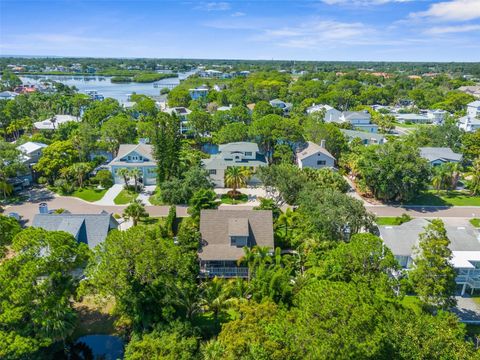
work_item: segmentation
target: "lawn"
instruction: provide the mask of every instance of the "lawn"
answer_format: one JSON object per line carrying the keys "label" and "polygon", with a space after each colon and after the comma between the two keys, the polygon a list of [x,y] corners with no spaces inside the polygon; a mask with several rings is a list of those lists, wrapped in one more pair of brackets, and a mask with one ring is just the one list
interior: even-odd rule
{"label": "lawn", "polygon": [[155,191],[149,198],[150,203],[153,205],[158,206],[165,205],[160,199],[160,191],[161,191],[159,187],[157,187]]}
{"label": "lawn", "polygon": [[480,228],[480,218],[472,218],[474,219],[470,219],[470,224],[471,222],[472,226],[479,228]]}
{"label": "lawn", "polygon": [[116,317],[112,315],[113,303],[111,300],[104,304],[97,304],[92,297],[84,297],[81,302],[74,303],[74,308],[78,314],[77,323],[71,338],[76,339],[85,335],[99,334],[110,335],[115,334],[116,330],[114,324]]}
{"label": "lawn", "polygon": [[89,202],[94,202],[99,200],[102,199],[105,194],[107,190],[107,189],[85,188],[81,188],[83,189],[78,189],[73,192],[70,196],[76,197]]}
{"label": "lawn", "polygon": [[131,203],[134,200],[138,197],[138,193],[128,190],[124,189],[115,197],[114,202],[117,205],[122,205]]}
{"label": "lawn", "polygon": [[220,199],[222,204],[231,204],[229,205],[241,204],[246,203],[248,200],[248,195],[244,194],[242,194],[235,199],[232,199],[229,195],[225,194],[223,194]]}
{"label": "lawn", "polygon": [[398,219],[397,217],[377,217],[376,222],[376,224],[380,226],[397,225],[401,225],[401,223]]}
{"label": "lawn", "polygon": [[416,198],[406,204],[409,205],[420,205],[443,206],[480,206],[480,196],[473,196],[466,192],[460,191],[442,191],[438,192],[438,194],[436,190],[430,190],[425,192]]}

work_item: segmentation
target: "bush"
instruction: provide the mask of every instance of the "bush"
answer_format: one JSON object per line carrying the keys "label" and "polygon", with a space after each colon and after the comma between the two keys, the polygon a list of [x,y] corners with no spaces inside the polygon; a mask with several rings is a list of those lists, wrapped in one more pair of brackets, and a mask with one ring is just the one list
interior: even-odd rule
{"label": "bush", "polygon": [[54,186],[58,192],[62,195],[67,195],[73,193],[73,192],[75,189],[74,185],[66,180],[62,178],[60,179],[55,180],[54,185]]}
{"label": "bush", "polygon": [[101,185],[103,188],[107,189],[113,186],[113,178],[111,172],[108,170],[99,170],[96,175],[92,178],[91,177],[91,182]]}

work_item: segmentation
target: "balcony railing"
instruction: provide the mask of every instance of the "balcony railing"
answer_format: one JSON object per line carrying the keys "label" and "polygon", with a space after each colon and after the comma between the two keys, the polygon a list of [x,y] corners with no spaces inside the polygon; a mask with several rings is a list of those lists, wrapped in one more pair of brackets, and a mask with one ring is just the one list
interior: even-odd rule
{"label": "balcony railing", "polygon": [[248,277],[248,268],[240,267],[207,267],[199,269],[201,274],[206,277],[216,277],[233,278],[237,277],[246,278]]}

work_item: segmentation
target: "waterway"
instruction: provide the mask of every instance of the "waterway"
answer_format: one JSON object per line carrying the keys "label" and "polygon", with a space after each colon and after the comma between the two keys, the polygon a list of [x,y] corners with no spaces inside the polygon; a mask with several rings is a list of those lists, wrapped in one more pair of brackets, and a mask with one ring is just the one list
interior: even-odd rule
{"label": "waterway", "polygon": [[104,335],[87,335],[78,339],[72,350],[78,355],[84,355],[80,358],[89,359],[99,359],[112,360],[123,359],[124,353],[124,345],[122,340],[118,336]]}
{"label": "waterway", "polygon": [[[121,102],[127,101],[129,95],[133,93],[151,96],[159,96],[162,86],[154,87],[153,83],[111,83],[110,77],[102,76],[78,76],[56,75],[26,75],[19,77],[24,84],[39,84],[46,80],[51,80],[59,82],[69,86],[75,86],[80,93],[85,93],[90,90],[95,90],[106,98],[108,97],[116,99]],[[169,84],[170,87],[178,85],[180,81],[195,73],[193,72],[179,74],[179,77],[162,79],[157,83],[162,84]]]}

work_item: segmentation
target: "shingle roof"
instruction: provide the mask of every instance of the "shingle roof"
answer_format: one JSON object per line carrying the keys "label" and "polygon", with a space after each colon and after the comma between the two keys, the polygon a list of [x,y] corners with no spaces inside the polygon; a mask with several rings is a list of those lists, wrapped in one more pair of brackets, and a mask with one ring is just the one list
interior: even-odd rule
{"label": "shingle roof", "polygon": [[335,159],[333,155],[326,149],[317,144],[310,141],[307,142],[307,147],[301,151],[297,153],[297,159],[302,160],[316,154],[320,152],[333,159]]}
{"label": "shingle roof", "polygon": [[[81,120],[80,119],[74,116],[70,115],[56,115],[52,117],[44,120],[43,121],[35,122],[34,125],[35,128],[41,130],[52,130],[58,128],[59,125],[68,122],[78,122]],[[52,121],[53,118],[55,118],[55,125]]]}
{"label": "shingle roof", "polygon": [[425,158],[430,162],[437,160],[450,161],[458,162],[462,160],[462,154],[456,153],[450,148],[446,147],[420,147],[420,153],[421,157]]}
{"label": "shingle roof", "polygon": [[23,144],[18,146],[17,149],[26,154],[29,154],[43,148],[47,147],[47,145],[43,143],[35,142],[27,142]]}
{"label": "shingle roof", "polygon": [[259,148],[257,143],[251,142],[233,142],[231,143],[223,144],[219,145],[219,152],[231,152],[235,151],[246,152],[259,152]]}
{"label": "shingle roof", "polygon": [[[385,243],[392,251],[393,255],[411,256],[413,252],[413,247],[418,246],[419,234],[424,232],[424,227],[430,223],[427,220],[418,218],[398,226],[380,226],[379,228],[381,237]],[[460,227],[453,226],[446,224],[445,227],[448,237],[451,242],[449,248],[453,251],[480,251],[479,233],[470,226]]]}
{"label": "shingle roof", "polygon": [[91,248],[93,248],[104,241],[107,236],[109,230],[118,227],[117,221],[109,213],[103,212],[99,214],[39,214],[35,215],[32,225],[34,227],[42,228],[48,231],[65,231],[75,237],[77,241],[86,243]]}
{"label": "shingle roof", "polygon": [[236,161],[232,158],[227,158],[223,157],[227,154],[218,153],[220,154],[213,155],[207,159],[203,159],[202,162],[203,166],[207,169],[226,169],[231,166],[241,166],[254,167],[254,168],[267,165],[266,159],[264,155],[257,153],[255,159],[244,159],[240,161]]}
{"label": "shingle roof", "polygon": [[345,120],[355,119],[359,119],[370,120],[371,118],[371,117],[370,113],[362,111],[346,111],[343,113]]}
{"label": "shingle roof", "polygon": [[[269,210],[202,210],[200,217],[200,230],[202,237],[202,248],[198,253],[200,260],[239,260],[244,254],[242,247],[231,246],[231,241],[229,236],[230,232],[235,232],[244,233],[247,224],[249,238],[248,243],[250,247],[257,245],[265,247],[269,247],[273,249],[274,245],[273,238],[273,227],[272,212]],[[242,234],[232,234],[238,236]]]}
{"label": "shingle roof", "polygon": [[[153,157],[153,147],[152,145],[140,143],[141,144],[122,144],[120,145],[117,157],[112,160],[108,165],[125,166],[155,166],[156,162]],[[149,161],[139,162],[129,162],[120,160],[129,154],[134,151],[141,155],[145,158],[149,159]]]}

